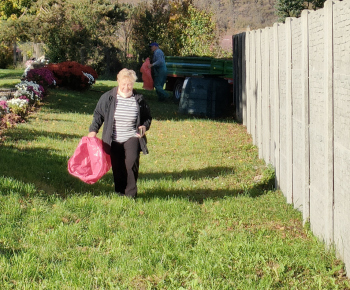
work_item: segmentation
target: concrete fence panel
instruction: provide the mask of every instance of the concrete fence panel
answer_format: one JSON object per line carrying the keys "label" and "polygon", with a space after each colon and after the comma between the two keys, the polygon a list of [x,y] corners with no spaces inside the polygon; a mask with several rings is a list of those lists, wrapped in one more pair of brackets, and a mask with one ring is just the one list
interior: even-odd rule
{"label": "concrete fence panel", "polygon": [[305,144],[303,120],[303,106],[302,81],[302,72],[303,68],[302,55],[302,26],[301,19],[292,18],[291,21],[291,40],[292,38],[291,47],[291,91],[292,113],[292,159],[293,165],[291,166],[292,170],[292,183],[293,201],[294,207],[302,211],[303,197],[303,167],[306,161],[304,157],[303,144]]}
{"label": "concrete fence panel", "polygon": [[269,95],[270,71],[269,64],[270,66],[269,42],[269,31],[266,29],[262,31],[261,43],[262,55],[262,133],[262,158],[265,160],[270,160],[270,138],[271,140],[270,131],[271,133],[270,124],[270,99]]}
{"label": "concrete fence panel", "polygon": [[258,146],[259,150],[259,155],[261,159],[262,157],[263,145],[262,141],[263,137],[262,122],[262,46],[263,48],[262,41],[262,30],[257,30],[256,33],[256,49],[255,53],[256,57],[256,68],[255,66],[256,74],[256,88],[257,92],[256,111],[257,122],[256,131],[256,145]]}
{"label": "concrete fence panel", "polygon": [[287,18],[284,24],[276,23],[270,27],[233,36],[236,41],[242,42],[240,53],[234,60],[238,69],[235,85],[242,88],[237,91],[243,95],[236,98],[242,105],[236,106],[243,112],[238,112],[252,137],[253,143],[259,147],[259,156],[274,166],[276,175],[276,187],[282,190],[288,203],[293,203],[294,207],[302,212],[304,221],[310,221],[312,231],[329,246],[334,245],[339,256],[344,260],[346,267],[350,270],[350,237],[349,233],[350,223],[350,1],[333,1],[327,0],[324,8],[316,11],[303,11],[300,18]]}
{"label": "concrete fence panel", "polygon": [[274,156],[275,146],[275,135],[276,117],[274,107],[275,109],[275,97],[274,84],[275,80],[274,63],[274,36],[272,28],[267,28],[268,36],[268,41],[267,45],[268,49],[269,67],[268,66],[269,82],[267,92],[269,98],[268,102],[269,110],[270,135],[269,142],[269,163],[275,166],[275,160]]}
{"label": "concrete fence panel", "polygon": [[350,135],[350,16],[350,1],[336,2],[333,6],[333,32],[334,54],[334,82],[333,86],[334,90],[334,241],[337,249],[348,265],[348,273],[350,270],[350,236],[349,232],[350,226]]}
{"label": "concrete fence panel", "polygon": [[326,180],[326,117],[326,104],[324,83],[325,81],[325,61],[324,56],[325,52],[324,23],[324,16],[323,9],[310,13],[309,18],[309,96],[310,106],[309,110],[310,116],[309,130],[310,142],[310,218],[311,228],[315,234],[325,239],[325,226],[326,222],[325,217],[326,203],[327,203],[325,190],[327,185]]}
{"label": "concrete fence panel", "polygon": [[253,144],[257,146],[257,134],[256,129],[258,125],[257,110],[258,87],[257,80],[257,76],[256,63],[257,61],[256,52],[258,48],[257,41],[257,31],[253,31],[251,34],[252,37],[251,46],[250,52],[251,58],[250,77],[251,81],[250,85],[251,93],[252,98],[250,99],[251,123],[251,133],[253,140]]}
{"label": "concrete fence panel", "polygon": [[278,53],[279,59],[278,64],[279,86],[279,93],[278,97],[279,101],[279,120],[280,126],[279,131],[280,137],[279,144],[280,142],[279,155],[280,178],[279,182],[280,188],[286,196],[289,203],[290,201],[289,195],[287,197],[288,192],[287,183],[288,183],[287,162],[287,119],[291,116],[287,116],[287,112],[286,77],[286,58],[287,48],[286,29],[286,25],[278,25]]}

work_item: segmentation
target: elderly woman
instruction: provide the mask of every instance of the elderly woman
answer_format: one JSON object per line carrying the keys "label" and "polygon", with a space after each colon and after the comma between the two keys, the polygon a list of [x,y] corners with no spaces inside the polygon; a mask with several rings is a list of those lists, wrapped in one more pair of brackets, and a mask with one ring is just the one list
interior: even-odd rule
{"label": "elderly woman", "polygon": [[104,122],[102,137],[103,144],[105,152],[111,155],[112,167],[114,180],[115,190],[119,195],[136,198],[137,194],[137,184],[139,165],[140,151],[148,155],[145,133],[150,127],[152,118],[149,107],[142,95],[132,89],[137,78],[135,71],[124,68],[118,73],[117,78],[118,86],[103,94],[100,98],[95,109],[92,124],[90,125],[88,137],[95,137]]}

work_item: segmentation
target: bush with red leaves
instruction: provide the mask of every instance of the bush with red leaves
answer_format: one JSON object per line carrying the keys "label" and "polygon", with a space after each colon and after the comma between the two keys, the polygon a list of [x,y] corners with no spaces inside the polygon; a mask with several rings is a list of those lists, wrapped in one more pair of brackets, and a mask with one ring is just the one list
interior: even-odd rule
{"label": "bush with red leaves", "polygon": [[94,69],[88,66],[82,65],[74,61],[69,61],[55,64],[50,64],[46,67],[54,74],[56,81],[57,86],[69,88],[75,90],[84,90],[89,89],[91,85],[95,83],[95,81],[98,77],[98,75]]}

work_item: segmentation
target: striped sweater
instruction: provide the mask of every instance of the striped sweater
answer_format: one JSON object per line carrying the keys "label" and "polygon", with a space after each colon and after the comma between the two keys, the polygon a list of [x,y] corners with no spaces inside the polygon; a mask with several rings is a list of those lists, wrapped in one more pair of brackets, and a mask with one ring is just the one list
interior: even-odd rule
{"label": "striped sweater", "polygon": [[126,142],[129,139],[136,136],[136,125],[138,109],[134,95],[128,98],[124,98],[118,95],[117,94],[116,103],[116,109],[114,115],[114,119],[112,139],[120,143]]}

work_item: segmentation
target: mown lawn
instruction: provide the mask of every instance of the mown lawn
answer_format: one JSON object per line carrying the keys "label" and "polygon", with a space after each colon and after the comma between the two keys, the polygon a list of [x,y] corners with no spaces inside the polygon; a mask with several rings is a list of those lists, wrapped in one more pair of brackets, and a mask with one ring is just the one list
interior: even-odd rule
{"label": "mown lawn", "polygon": [[[49,96],[37,112],[29,116],[25,122],[2,133],[0,147],[0,289],[350,289],[343,264],[315,238],[307,227],[303,227],[301,214],[288,204],[281,192],[273,190],[274,179],[273,170],[258,158],[258,153],[244,127],[230,118],[214,120],[178,115],[176,105],[170,102],[158,103],[154,92],[143,91],[141,82],[135,86],[147,97],[154,119],[150,130],[147,134],[150,154],[141,158],[139,185],[139,196],[136,201],[114,195],[111,171],[94,185],[87,185],[67,173],[67,162],[82,136],[87,135],[94,107],[100,95],[117,83],[111,81],[99,81],[91,91],[75,92],[62,89],[52,89]],[[18,75],[3,78],[4,70],[0,70],[0,88],[16,83]]]}

